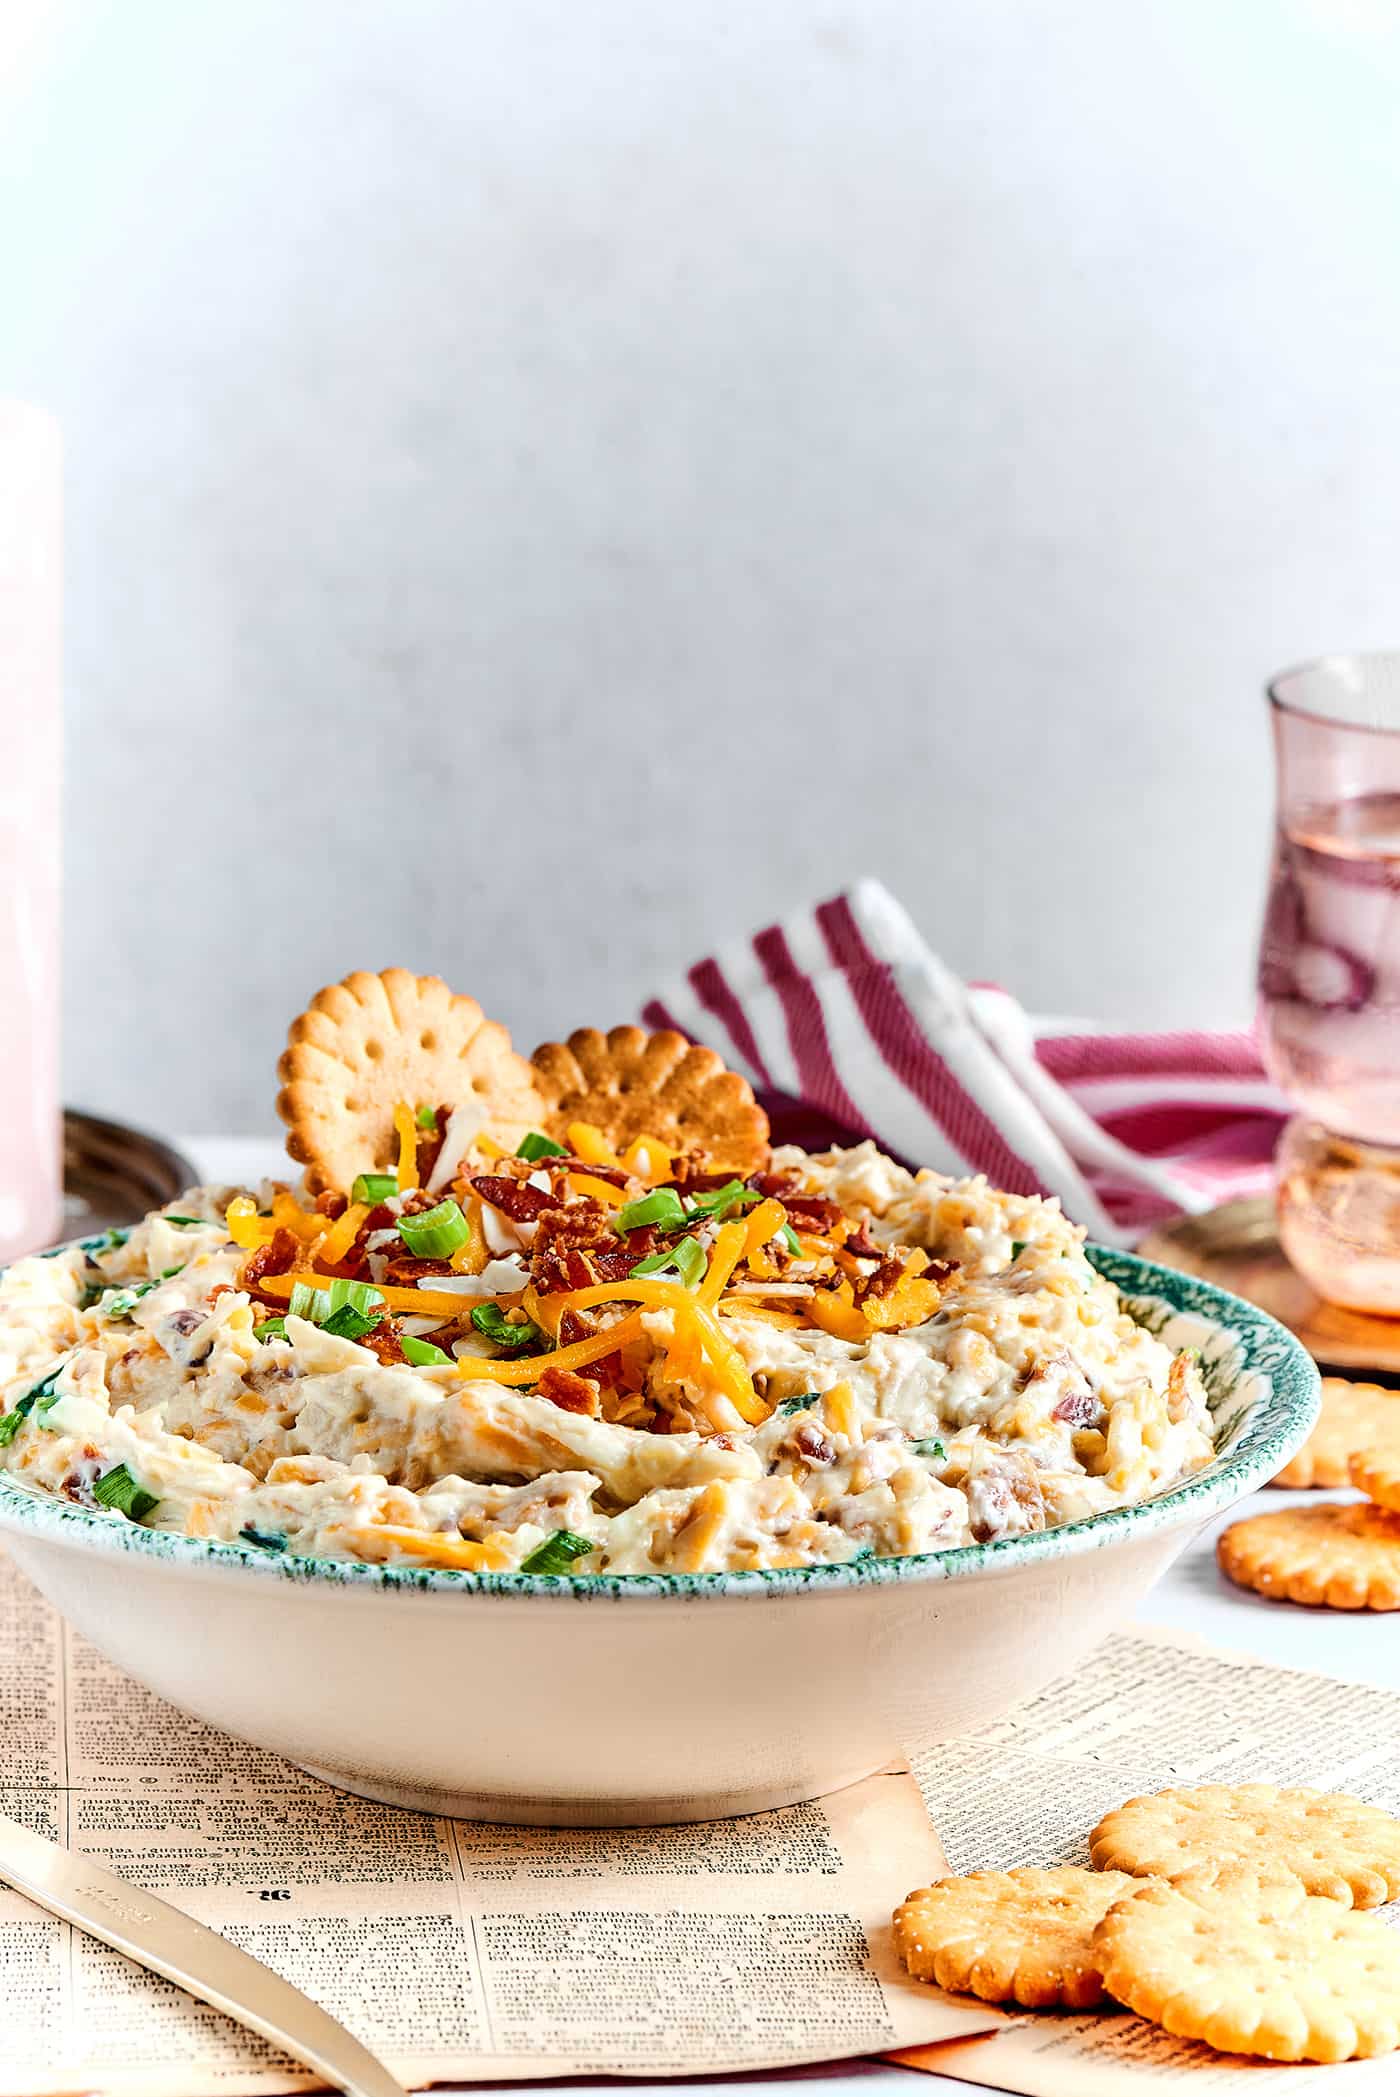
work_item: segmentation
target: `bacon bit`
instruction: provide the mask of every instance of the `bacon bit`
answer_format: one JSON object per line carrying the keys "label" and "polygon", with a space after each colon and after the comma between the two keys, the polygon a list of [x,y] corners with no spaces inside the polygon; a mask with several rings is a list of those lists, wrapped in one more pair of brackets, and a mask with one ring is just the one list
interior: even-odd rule
{"label": "bacon bit", "polygon": [[[620,1281],[627,1278],[638,1261],[647,1256],[654,1247],[649,1246],[639,1250],[635,1250],[630,1241],[611,1250],[591,1253],[589,1262],[594,1276],[600,1282]],[[643,1233],[633,1233],[630,1237],[639,1237]]]}
{"label": "bacon bit", "polygon": [[240,1273],[239,1285],[246,1290],[255,1289],[265,1276],[290,1272],[298,1266],[302,1249],[295,1235],[285,1228],[279,1226],[268,1243],[253,1251]]}
{"label": "bacon bit", "polygon": [[812,1421],[804,1423],[790,1439],[792,1443],[807,1464],[813,1467],[823,1467],[833,1463],[837,1453],[834,1445]]}
{"label": "bacon bit", "polygon": [[1052,1410],[1051,1418],[1070,1424],[1077,1428],[1099,1425],[1103,1417],[1103,1405],[1091,1390],[1068,1392]]}
{"label": "bacon bit", "polygon": [[403,1255],[390,1255],[383,1278],[391,1285],[411,1285],[425,1277],[451,1275],[454,1271],[447,1260]]}
{"label": "bacon bit", "polygon": [[518,1222],[535,1222],[556,1205],[553,1193],[507,1177],[482,1175],[471,1178],[469,1184],[482,1199],[512,1220]]}
{"label": "bacon bit", "polygon": [[894,1255],[887,1255],[872,1273],[856,1282],[854,1294],[856,1303],[863,1308],[868,1301],[890,1296],[905,1276],[905,1267],[902,1259]]}
{"label": "bacon bit", "polygon": [[863,1219],[858,1228],[848,1234],[844,1242],[844,1250],[858,1259],[873,1259],[879,1261],[882,1257],[882,1249],[869,1237],[867,1221]]}
{"label": "bacon bit", "polygon": [[437,1163],[445,1139],[447,1119],[451,1111],[450,1107],[438,1106],[435,1110],[435,1124],[431,1130],[419,1130],[416,1153],[420,1188],[425,1188]]}
{"label": "bacon bit", "polygon": [[314,1208],[318,1213],[333,1221],[343,1214],[348,1205],[346,1196],[332,1190],[327,1190],[315,1197]]}
{"label": "bacon bit", "polygon": [[563,1175],[573,1173],[584,1174],[607,1184],[624,1189],[629,1182],[629,1175],[624,1168],[592,1163],[572,1155],[553,1156],[537,1161],[531,1167],[532,1171],[542,1165],[552,1173]]}
{"label": "bacon bit", "polygon": [[[578,1375],[602,1389],[613,1389],[622,1381],[623,1373],[621,1350],[579,1367]],[[566,1307],[561,1317],[558,1338],[561,1347],[592,1336],[600,1329],[594,1319]]]}
{"label": "bacon bit", "polygon": [[379,1318],[369,1332],[358,1343],[373,1352],[380,1363],[386,1365],[401,1364],[407,1361],[402,1348],[399,1326],[392,1317],[384,1316]]}
{"label": "bacon bit", "polygon": [[927,1255],[920,1278],[941,1284],[959,1271],[961,1263],[955,1260],[939,1259]]}
{"label": "bacon bit", "polygon": [[595,1417],[601,1414],[601,1402],[597,1385],[572,1371],[552,1367],[543,1370],[535,1394],[565,1411]]}
{"label": "bacon bit", "polygon": [[746,1183],[750,1188],[766,1197],[786,1200],[790,1194],[795,1195],[800,1183],[796,1173],[785,1172],[760,1172],[751,1176]]}
{"label": "bacon bit", "polygon": [[789,1193],[780,1197],[790,1218],[800,1229],[819,1234],[830,1231],[835,1225],[843,1221],[843,1213],[838,1203],[827,1198],[815,1195],[801,1195]]}

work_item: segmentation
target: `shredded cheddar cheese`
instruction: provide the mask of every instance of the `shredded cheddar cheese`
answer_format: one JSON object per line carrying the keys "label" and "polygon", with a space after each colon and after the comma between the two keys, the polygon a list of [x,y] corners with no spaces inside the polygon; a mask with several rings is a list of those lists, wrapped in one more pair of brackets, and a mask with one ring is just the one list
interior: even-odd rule
{"label": "shredded cheddar cheese", "polygon": [[401,1195],[416,1190],[420,1184],[417,1163],[417,1127],[414,1109],[409,1105],[401,1103],[395,1107],[393,1117],[394,1126],[398,1135],[398,1190]]}
{"label": "shredded cheddar cheese", "polygon": [[616,1169],[622,1165],[622,1161],[607,1143],[601,1132],[594,1125],[580,1121],[569,1123],[567,1130],[567,1140],[573,1155],[586,1162]]}
{"label": "shredded cheddar cheese", "polygon": [[489,1255],[483,1227],[481,1198],[473,1193],[462,1205],[468,1231],[468,1238],[452,1257],[450,1263],[454,1271],[460,1273],[480,1273],[486,1265]]}
{"label": "shredded cheddar cheese", "polygon": [[225,1213],[225,1226],[230,1238],[243,1249],[252,1250],[269,1241],[275,1228],[271,1220],[262,1218],[259,1214],[256,1202],[249,1196],[237,1196],[229,1203]]}
{"label": "shredded cheddar cheese", "polygon": [[747,1225],[742,1221],[734,1221],[721,1226],[710,1256],[708,1271],[698,1293],[698,1302],[707,1308],[717,1304],[739,1260],[743,1257],[747,1236]]}
{"label": "shredded cheddar cheese", "polygon": [[605,1206],[615,1208],[623,1206],[628,1200],[627,1192],[589,1174],[574,1173],[566,1175],[566,1182],[571,1191],[597,1200]]}
{"label": "shredded cheddar cheese", "polygon": [[458,1358],[458,1374],[469,1380],[483,1379],[509,1385],[534,1383],[548,1367],[567,1371],[601,1358],[641,1332],[641,1313],[638,1309],[602,1332],[550,1353],[524,1359],[510,1358],[491,1360],[474,1356]]}
{"label": "shredded cheddar cheese", "polygon": [[360,1203],[350,1205],[328,1229],[316,1249],[316,1258],[326,1266],[336,1266],[348,1253],[369,1210],[369,1204]]}
{"label": "shredded cheddar cheese", "polygon": [[438,1532],[422,1531],[405,1526],[377,1523],[368,1533],[368,1539],[387,1542],[436,1564],[452,1568],[476,1571],[505,1569],[511,1563],[504,1540],[493,1538],[483,1543]]}

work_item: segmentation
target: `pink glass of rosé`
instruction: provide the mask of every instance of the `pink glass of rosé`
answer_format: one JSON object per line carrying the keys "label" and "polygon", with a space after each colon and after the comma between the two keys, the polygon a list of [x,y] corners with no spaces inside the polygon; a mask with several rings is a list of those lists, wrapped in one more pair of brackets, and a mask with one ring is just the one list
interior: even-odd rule
{"label": "pink glass of ros\u00e9", "polygon": [[1266,1067],[1298,1111],[1283,1132],[1277,1156],[1279,1236],[1290,1261],[1326,1299],[1354,1309],[1400,1315],[1400,652],[1328,657],[1285,673],[1269,686],[1277,768],[1277,817],[1270,887],[1259,961],[1259,1030]]}
{"label": "pink glass of ros\u00e9", "polygon": [[60,813],[60,446],[57,428],[47,416],[23,404],[0,400],[0,749],[3,753],[3,802],[0,806],[0,1263],[57,1237],[61,1214],[61,1117],[58,1070]]}

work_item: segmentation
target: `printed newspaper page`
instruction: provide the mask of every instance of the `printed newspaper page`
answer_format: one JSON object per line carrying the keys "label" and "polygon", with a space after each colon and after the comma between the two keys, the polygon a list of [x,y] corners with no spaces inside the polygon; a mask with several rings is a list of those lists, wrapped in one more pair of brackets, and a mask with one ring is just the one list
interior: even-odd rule
{"label": "printed newspaper page", "polygon": [[[1211,1651],[1196,1639],[1127,1632],[1111,1639],[1083,1671],[1054,1685],[998,1724],[917,1757],[917,1774],[952,1870],[1089,1862],[1087,1836],[1101,1815],[1131,1796],[1176,1785],[1265,1781],[1345,1790],[1400,1813],[1400,1695]],[[1330,2092],[1332,2097],[1375,2097],[1400,2090],[1400,2055],[1341,2065],[1271,2065],[1177,2040],[1126,2012],[1017,2016],[993,2036],[899,2053],[903,2063],[1034,2097],[1133,2097],[1134,2091]]]}
{"label": "printed newspaper page", "polygon": [[[649,2076],[745,2069],[862,2054],[990,2028],[998,2014],[944,2001],[904,1978],[890,1943],[889,1913],[905,1891],[945,1869],[914,1780],[892,1771],[823,1802],[735,1820],[659,1830],[528,1830],[440,1820],[355,1799],[179,1714],[105,1663],[0,1556],[0,1811],[96,1858],[219,1930],[322,2003],[409,2083],[603,2073]],[[0,2028],[0,2097],[83,2091],[116,2097],[242,2097],[307,2088],[315,2081],[255,2036],[0,1886],[0,1965],[6,1992]]]}

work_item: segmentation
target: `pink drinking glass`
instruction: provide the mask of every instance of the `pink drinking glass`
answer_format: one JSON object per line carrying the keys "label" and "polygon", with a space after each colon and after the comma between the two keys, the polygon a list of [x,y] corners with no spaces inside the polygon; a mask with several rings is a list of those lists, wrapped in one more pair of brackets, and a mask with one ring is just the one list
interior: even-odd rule
{"label": "pink drinking glass", "polygon": [[46,415],[22,404],[0,400],[0,726],[4,795],[0,816],[0,1262],[57,1237],[62,1207],[60,1107],[58,1070],[60,813],[60,448],[57,428]]}
{"label": "pink drinking glass", "polygon": [[1327,1300],[1361,1310],[1400,1315],[1400,652],[1324,658],[1281,675],[1269,688],[1277,768],[1277,823],[1258,975],[1260,1038],[1267,1069],[1298,1111],[1281,1137],[1277,1160],[1280,1239],[1291,1262]]}

